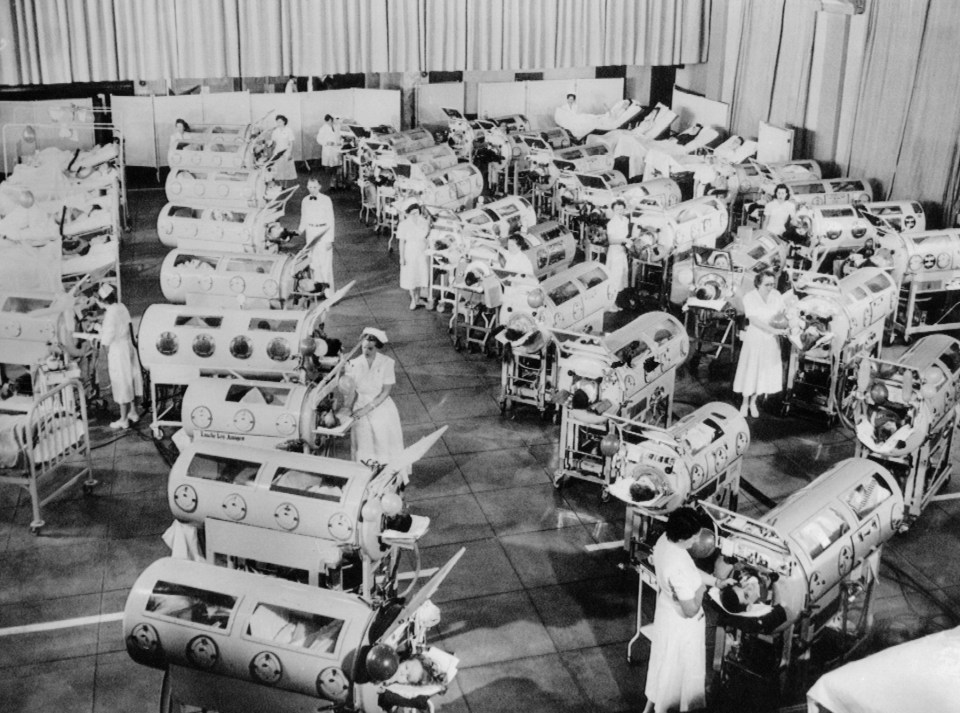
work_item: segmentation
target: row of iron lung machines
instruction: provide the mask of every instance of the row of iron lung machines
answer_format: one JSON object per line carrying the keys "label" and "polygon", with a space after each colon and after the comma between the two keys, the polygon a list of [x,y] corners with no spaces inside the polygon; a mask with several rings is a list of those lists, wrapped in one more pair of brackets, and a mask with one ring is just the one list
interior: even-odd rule
{"label": "row of iron lung machines", "polygon": [[[153,304],[143,314],[138,335],[141,364],[150,373],[156,437],[167,427],[181,427],[187,437],[168,479],[168,499],[175,523],[167,535],[176,558],[159,559],[140,575],[126,603],[123,634],[134,661],[166,670],[160,710],[182,710],[184,706],[229,712],[267,709],[389,711],[402,704],[426,710],[430,698],[444,691],[456,674],[456,658],[427,643],[427,630],[439,622],[439,611],[429,600],[463,551],[409,597],[420,575],[418,540],[426,532],[430,519],[409,514],[402,499],[404,473],[442,436],[443,428],[407,449],[397,463],[356,462],[319,455],[327,439],[348,434],[350,421],[339,412],[344,400],[340,375],[347,357],[323,328],[327,315],[350,285],[333,295],[303,287],[310,279],[307,250],[292,255],[280,249],[289,237],[279,224],[291,192],[273,189],[271,168],[261,163],[265,150],[251,147],[263,134],[254,127],[199,127],[171,144],[168,203],[157,218],[160,241],[172,249],[161,265],[160,285],[169,304]],[[400,560],[412,559],[409,586],[401,593]]]}
{"label": "row of iron lung machines", "polygon": [[[545,216],[532,209],[551,203],[512,196],[460,214],[459,232],[446,227],[447,216],[435,219],[430,248],[448,265],[443,283],[435,260],[431,288],[436,304],[443,304],[447,288],[455,311],[451,326],[458,347],[471,343],[470,322],[487,312],[477,344],[483,348],[494,324],[504,328],[503,406],[526,402],[544,410],[552,403],[559,409],[561,426],[556,485],[571,477],[596,482],[628,504],[625,544],[645,584],[656,586],[648,557],[664,516],[682,503],[700,503],[707,527],[720,541],[719,573],[758,576],[764,602],[746,615],[723,611],[724,637],[717,662],[728,671],[759,666],[785,677],[810,655],[812,644],[829,629],[857,638],[866,633],[882,543],[921,514],[952,475],[949,455],[956,426],[960,342],[941,334],[924,337],[894,362],[879,358],[885,327],[891,321],[909,344],[916,334],[950,329],[957,231],[926,232],[923,211],[916,202],[874,202],[867,182],[850,179],[821,180],[815,162],[794,162],[777,166],[746,164],[724,174],[714,156],[697,176],[715,183],[723,175],[726,193],[680,202],[680,188],[668,178],[638,189],[644,199],[631,206],[633,283],[652,267],[659,270],[657,289],[674,304],[715,314],[714,319],[734,320],[758,270],[784,271],[795,297],[784,319],[789,328],[791,352],[786,405],[842,418],[857,431],[857,457],[840,463],[760,520],[735,514],[742,459],[750,439],[745,420],[728,404],[709,404],[670,426],[675,369],[689,357],[688,330],[668,312],[649,312],[612,334],[602,335],[602,314],[614,304],[604,266],[592,261],[539,272],[539,284],[499,271],[495,258],[474,255],[478,224],[498,236],[497,212],[527,210],[518,230]],[[791,242],[758,230],[745,231],[725,247],[718,242],[729,226],[729,207],[785,181],[801,206]],[[928,295],[935,288],[945,303],[937,314]],[[602,229],[580,231],[602,245]],[[604,207],[627,192],[606,192]],[[755,649],[776,642],[758,662]],[[555,163],[557,177],[570,169]],[[458,318],[469,325],[460,335]],[[650,198],[665,189],[665,199]]]}
{"label": "row of iron lung machines", "polygon": [[[703,501],[726,557],[764,577],[771,608],[784,613],[777,624],[767,620],[759,629],[783,635],[782,663],[786,668],[795,645],[802,651],[831,618],[824,616],[872,570],[862,567],[904,520],[916,517],[949,475],[949,450],[956,419],[958,342],[939,335],[924,338],[895,363],[882,362],[867,350],[856,351],[852,397],[859,441],[858,459],[841,464],[780,507],[788,514],[754,521],[734,513],[741,459],[750,439],[744,420],[729,405],[711,404],[670,426],[674,374],[691,349],[684,325],[667,313],[647,313],[611,335],[601,334],[602,314],[615,300],[604,265],[593,261],[543,271],[544,280],[513,281],[477,260],[457,260],[465,280],[474,271],[485,292],[498,290],[489,278],[499,278],[508,357],[504,361],[504,400],[520,400],[524,368],[539,376],[526,387],[534,404],[554,402],[561,406],[561,466],[556,478],[579,477],[597,482],[631,504],[626,547],[639,551],[653,544],[659,518],[682,502]],[[204,458],[319,458],[262,449],[298,437],[309,447],[316,447],[337,401],[337,359],[317,366],[318,338],[331,303],[318,303],[307,309],[229,309],[213,306],[156,305],[145,312],[140,331],[140,357],[154,382],[183,389],[179,425],[196,440],[180,459],[210,450]],[[266,645],[245,620],[261,607],[244,604],[256,600],[200,585],[224,575],[159,563],[145,573],[127,611],[128,646],[136,658],[171,667],[174,695],[187,701],[201,689],[220,690],[219,708],[230,710],[225,677],[243,679],[258,696],[306,692],[339,704],[320,683],[335,679],[356,707],[373,710],[362,669],[386,653],[358,654],[379,638],[361,632],[359,644],[345,643],[340,666],[305,664],[287,651],[297,644]],[[310,514],[309,508],[337,500],[344,487],[335,477],[283,479],[296,467],[276,468],[260,488],[225,473],[239,468],[225,462],[214,477],[194,476],[183,483],[171,475],[171,507],[179,520],[201,511],[208,559],[288,574],[302,562],[319,562],[315,575],[295,573],[302,581],[343,588],[346,578],[335,563],[355,559],[353,591],[372,596],[390,575],[377,579],[377,559],[363,551],[372,541],[389,550],[395,541],[381,531],[398,504],[388,497],[377,536],[363,545],[351,539],[368,514]],[[797,275],[798,305],[824,305],[834,319],[823,332],[810,332],[806,324],[795,336],[807,363],[819,348],[837,365],[844,348],[862,342],[878,349],[883,322],[897,300],[897,284],[884,269],[867,267],[842,278],[815,274]],[[223,543],[269,542],[259,531],[231,530],[230,522],[253,522],[277,534],[294,533],[304,522],[328,524],[306,534],[311,556],[293,563],[257,559],[256,551],[216,553],[209,533],[221,528]],[[221,215],[232,211],[214,202],[190,207],[196,214],[183,217],[201,240],[233,240]],[[279,630],[307,630],[306,614],[264,602]],[[468,224],[495,225],[501,237],[524,220],[503,221],[489,205]],[[662,233],[691,241],[665,211],[649,211],[661,219]],[[269,593],[258,575],[239,575],[237,588]],[[262,218],[256,229],[240,236],[250,244],[268,235]],[[174,215],[160,214],[159,233],[177,231]],[[503,204],[529,216],[530,203],[513,197]],[[30,316],[42,324],[50,315],[26,315],[18,334],[31,335]],[[226,285],[242,295],[248,282],[244,274]],[[754,624],[732,618],[731,630],[750,633]],[[377,615],[367,608],[368,620],[349,631],[370,630]],[[645,500],[634,500],[630,485],[643,483]],[[342,558],[313,540],[334,540]],[[227,614],[206,615],[211,600]],[[167,593],[183,608],[165,608]],[[306,683],[296,676],[304,670],[317,678]],[[420,660],[419,667],[436,670],[437,664]],[[394,647],[409,653],[418,644]],[[179,582],[172,572],[188,572]],[[284,548],[265,547],[267,555]]]}
{"label": "row of iron lung machines", "polygon": [[[842,628],[852,635],[863,634],[868,615],[850,620],[850,597],[859,596],[869,605],[881,546],[905,521],[916,517],[949,475],[948,451],[955,422],[956,374],[960,366],[957,341],[939,335],[923,338],[897,362],[863,359],[857,368],[858,458],[839,464],[767,516],[756,520],[734,513],[742,459],[750,436],[743,418],[730,406],[712,403],[669,427],[674,371],[690,348],[683,326],[667,313],[648,313],[617,335],[584,334],[571,330],[547,330],[552,344],[555,339],[562,408],[561,447],[566,477],[585,477],[605,484],[631,506],[625,542],[645,582],[654,581],[644,556],[657,537],[659,519],[682,502],[702,502],[708,525],[716,531],[725,562],[738,573],[749,573],[763,580],[766,608],[761,616],[724,614],[724,627],[730,634],[720,666],[741,667],[752,649],[773,638],[780,646],[763,660],[784,674],[804,659],[817,637],[836,626],[839,611]],[[200,445],[206,436],[264,445],[279,440],[269,426],[283,424],[289,433],[300,424],[306,388],[285,407],[294,386],[282,385],[274,393],[241,381],[219,380],[232,407],[220,411],[217,400],[195,403],[186,395],[183,402]],[[878,292],[890,301],[894,285],[885,272],[874,267],[849,276],[841,291],[830,281],[811,275],[806,297],[829,300],[863,289],[863,299],[873,307]],[[585,292],[602,287],[607,275],[600,264],[583,263],[575,273]],[[246,517],[247,503],[225,495],[219,509],[230,517]],[[272,514],[279,528],[300,521],[286,509]],[[182,488],[179,500],[189,509],[199,497]],[[633,483],[641,483],[644,500],[634,500]],[[647,339],[623,341],[632,329]],[[661,404],[659,408],[637,407],[645,400]],[[202,652],[210,649],[208,640],[194,643]],[[240,400],[256,391],[260,393],[241,407]],[[236,327],[223,344],[240,335]]]}

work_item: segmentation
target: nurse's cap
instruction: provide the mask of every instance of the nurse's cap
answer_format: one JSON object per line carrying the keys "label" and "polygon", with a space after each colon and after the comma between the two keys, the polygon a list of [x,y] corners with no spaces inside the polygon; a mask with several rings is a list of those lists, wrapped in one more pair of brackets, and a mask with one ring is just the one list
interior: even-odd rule
{"label": "nurse's cap", "polygon": [[388,339],[386,333],[381,329],[370,327],[365,327],[361,334],[361,338],[367,336],[371,336],[377,339],[382,344],[388,343]]}
{"label": "nurse's cap", "polygon": [[114,291],[113,286],[107,283],[103,283],[98,290],[98,294],[101,299],[107,299]]}

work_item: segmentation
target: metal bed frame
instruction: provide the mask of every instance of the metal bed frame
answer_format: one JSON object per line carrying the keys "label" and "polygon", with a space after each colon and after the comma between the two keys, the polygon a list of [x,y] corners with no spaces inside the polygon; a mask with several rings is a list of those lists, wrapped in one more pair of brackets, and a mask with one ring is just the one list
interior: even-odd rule
{"label": "metal bed frame", "polygon": [[[19,486],[28,492],[31,500],[32,516],[30,531],[37,536],[45,524],[40,509],[82,480],[83,494],[89,494],[98,482],[93,476],[86,405],[83,386],[78,379],[70,379],[38,396],[25,410],[15,409],[25,417],[12,428],[19,455],[17,467],[0,471],[0,484],[10,484]],[[40,484],[56,474],[61,468],[73,470],[72,475],[45,497],[40,496]],[[19,470],[19,474],[4,471]],[[4,410],[4,404],[0,402],[0,410]]]}

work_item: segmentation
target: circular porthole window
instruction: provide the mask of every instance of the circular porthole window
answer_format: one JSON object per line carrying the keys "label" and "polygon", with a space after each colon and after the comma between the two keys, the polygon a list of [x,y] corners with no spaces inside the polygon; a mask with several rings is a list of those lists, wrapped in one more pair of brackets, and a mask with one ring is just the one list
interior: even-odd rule
{"label": "circular porthole window", "polygon": [[156,344],[157,351],[161,354],[167,356],[171,356],[177,353],[179,347],[179,343],[176,335],[173,332],[168,331],[161,333]]}
{"label": "circular porthole window", "polygon": [[267,347],[267,353],[270,359],[279,362],[287,361],[291,355],[291,349],[289,344],[286,339],[278,337],[270,341]]}
{"label": "circular porthole window", "polygon": [[253,346],[251,340],[245,336],[241,335],[234,338],[230,344],[230,351],[231,355],[238,359],[249,359],[253,352]]}
{"label": "circular porthole window", "polygon": [[199,334],[194,338],[192,347],[195,354],[202,358],[207,358],[213,355],[215,350],[215,343],[212,337],[207,334]]}

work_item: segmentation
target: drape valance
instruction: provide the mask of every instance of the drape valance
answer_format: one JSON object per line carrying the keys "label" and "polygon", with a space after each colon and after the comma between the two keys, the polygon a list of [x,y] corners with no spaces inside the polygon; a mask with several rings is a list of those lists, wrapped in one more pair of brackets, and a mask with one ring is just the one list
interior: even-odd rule
{"label": "drape valance", "polygon": [[0,4],[0,84],[12,85],[99,81],[238,76],[267,76],[444,70],[517,70],[628,64],[651,65],[695,63],[706,61],[711,0],[8,0]]}

